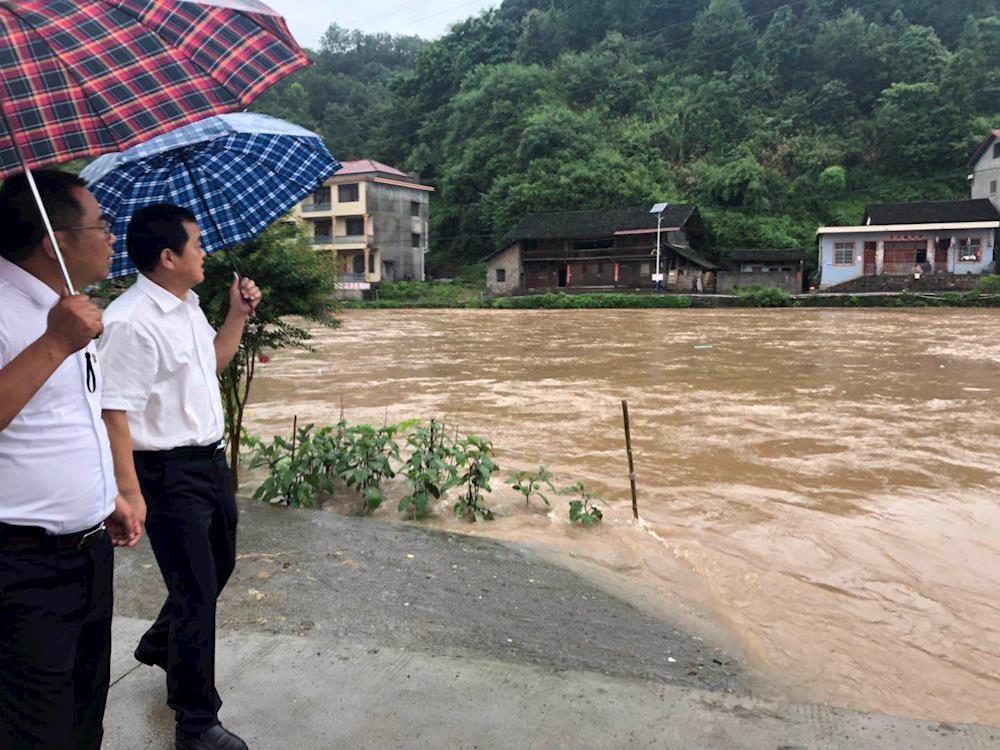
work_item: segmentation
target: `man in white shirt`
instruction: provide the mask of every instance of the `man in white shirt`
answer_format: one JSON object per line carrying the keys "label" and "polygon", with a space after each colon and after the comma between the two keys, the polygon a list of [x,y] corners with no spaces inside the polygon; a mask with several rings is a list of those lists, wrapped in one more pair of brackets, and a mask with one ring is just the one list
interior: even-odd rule
{"label": "man in white shirt", "polygon": [[100,348],[106,376],[103,407],[114,456],[116,477],[123,496],[140,508],[144,498],[147,509],[146,530],[169,593],[157,620],[143,636],[134,654],[139,661],[166,669],[169,704],[177,716],[175,747],[179,750],[246,750],[246,743],[222,727],[217,714],[221,705],[214,678],[216,600],[234,568],[237,509],[223,441],[224,422],[217,376],[235,355],[247,320],[261,298],[251,279],[235,279],[230,292],[230,310],[219,332],[212,330],[192,289],[204,279],[200,232],[193,215],[181,207],[158,205],[138,210],[130,222],[126,244],[131,259],[140,272],[137,282],[106,309]]}
{"label": "man in white shirt", "polygon": [[[102,379],[91,340],[102,331],[101,313],[84,294],[68,295],[50,241],[23,174],[8,178],[0,189],[0,301],[0,605],[0,746],[6,750],[99,749],[103,735],[103,716],[109,684],[113,562],[112,545],[135,545],[141,532],[137,519],[117,493],[107,433],[100,417]],[[34,177],[61,247],[73,286],[84,288],[106,277],[112,253],[112,237],[97,202],[75,175],[39,170]]]}

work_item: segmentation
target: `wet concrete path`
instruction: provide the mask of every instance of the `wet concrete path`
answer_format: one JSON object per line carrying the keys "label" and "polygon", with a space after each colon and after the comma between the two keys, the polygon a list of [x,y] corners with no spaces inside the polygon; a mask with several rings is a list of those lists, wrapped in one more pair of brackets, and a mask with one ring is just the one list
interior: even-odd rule
{"label": "wet concrete path", "polygon": [[[527,552],[490,541],[407,526],[241,503],[241,560],[221,602],[217,682],[224,699],[223,720],[258,749],[287,747],[305,750],[336,748],[711,748],[715,750],[776,748],[992,748],[1000,746],[1000,729],[943,725],[762,700],[746,694],[750,684],[736,659],[664,622],[654,619]],[[106,750],[172,747],[172,724],[161,671],[136,664],[130,651],[159,606],[164,591],[146,542],[137,550],[118,555],[113,680],[107,718]]]}

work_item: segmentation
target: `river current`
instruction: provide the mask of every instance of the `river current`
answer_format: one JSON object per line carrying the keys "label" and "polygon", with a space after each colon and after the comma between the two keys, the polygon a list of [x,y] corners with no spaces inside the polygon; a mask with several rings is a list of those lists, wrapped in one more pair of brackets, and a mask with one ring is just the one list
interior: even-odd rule
{"label": "river current", "polygon": [[[293,414],[303,423],[372,422],[434,417],[463,432],[492,440],[502,469],[488,501],[501,515],[496,522],[471,527],[451,517],[444,501],[430,525],[539,546],[647,609],[681,620],[740,652],[774,689],[794,699],[938,720],[1000,725],[1000,468],[999,313],[988,310],[783,310],[347,311],[340,329],[313,328],[315,352],[279,351],[257,369],[247,428],[263,436],[290,432]],[[546,464],[564,486],[580,480],[609,502],[601,528],[584,529],[568,524],[566,498],[554,497],[551,512],[501,485],[508,472]],[[620,400],[629,400],[641,522],[633,523]],[[397,515],[392,501],[378,512],[388,518]]]}

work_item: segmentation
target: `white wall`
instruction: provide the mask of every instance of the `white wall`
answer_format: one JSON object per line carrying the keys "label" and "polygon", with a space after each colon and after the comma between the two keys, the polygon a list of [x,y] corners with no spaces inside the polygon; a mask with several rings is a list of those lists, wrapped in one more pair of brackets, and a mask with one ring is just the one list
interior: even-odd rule
{"label": "white wall", "polygon": [[[874,241],[879,243],[877,257],[879,270],[881,267],[881,255],[882,243],[886,240],[891,240],[901,236],[900,232],[865,231],[850,233],[821,235],[819,241],[819,259],[821,272],[820,287],[826,287],[846,282],[863,275],[863,249],[865,241]],[[980,261],[973,263],[956,263],[956,250],[950,249],[947,268],[935,268],[936,272],[963,274],[981,274],[993,262],[994,252],[994,230],[990,229],[967,230],[907,233],[906,239],[921,237],[936,242],[939,238],[948,240],[952,237],[979,237],[982,241],[982,252]],[[839,241],[851,241],[855,242],[854,262],[849,265],[833,265],[834,243]]]}
{"label": "white wall", "polygon": [[[991,144],[974,166],[974,178],[972,182],[971,195],[972,199],[985,198],[990,199],[996,207],[1000,210],[1000,159],[993,159],[993,144]],[[993,182],[997,182],[997,188],[991,192],[991,186]]]}

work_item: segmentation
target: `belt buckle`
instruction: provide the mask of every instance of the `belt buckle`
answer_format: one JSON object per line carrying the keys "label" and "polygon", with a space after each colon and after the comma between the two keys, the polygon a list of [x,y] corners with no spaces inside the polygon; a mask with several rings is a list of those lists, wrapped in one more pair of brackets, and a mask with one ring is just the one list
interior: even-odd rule
{"label": "belt buckle", "polygon": [[92,535],[105,533],[106,528],[106,524],[102,521],[97,527],[83,534],[76,548],[78,550],[82,550],[86,542]]}

